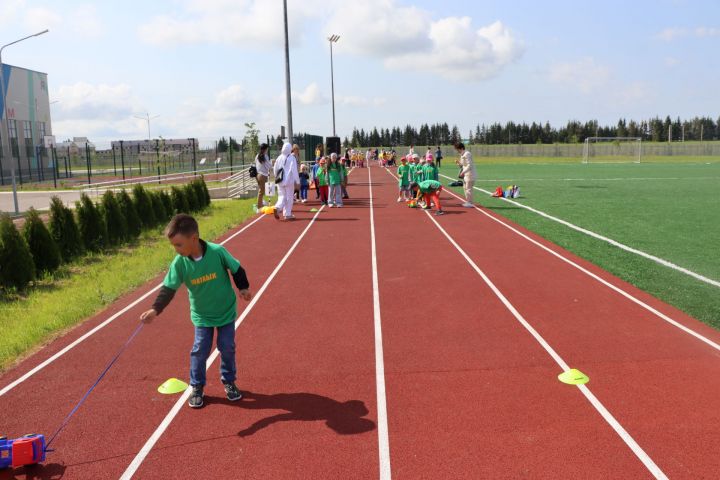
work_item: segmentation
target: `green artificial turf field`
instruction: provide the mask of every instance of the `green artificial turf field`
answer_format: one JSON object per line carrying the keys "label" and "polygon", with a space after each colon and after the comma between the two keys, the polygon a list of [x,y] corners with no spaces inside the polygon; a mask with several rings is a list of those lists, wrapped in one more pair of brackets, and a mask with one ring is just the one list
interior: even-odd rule
{"label": "green artificial turf field", "polygon": [[[720,257],[717,253],[720,242],[720,161],[710,162],[655,163],[591,164],[569,163],[496,163],[483,159],[477,162],[478,178],[475,186],[493,192],[497,186],[519,185],[522,196],[518,202],[673,263],[716,281],[720,281]],[[720,288],[703,282],[579,232],[527,210],[495,198],[476,190],[476,202],[531,230],[716,328],[720,328]],[[455,179],[458,170],[452,162],[445,160],[441,173]],[[441,178],[446,185],[451,180]]]}

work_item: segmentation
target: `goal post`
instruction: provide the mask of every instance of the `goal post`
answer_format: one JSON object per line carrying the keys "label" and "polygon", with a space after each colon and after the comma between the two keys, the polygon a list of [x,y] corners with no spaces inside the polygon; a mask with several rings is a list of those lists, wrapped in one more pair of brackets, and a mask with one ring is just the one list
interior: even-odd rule
{"label": "goal post", "polygon": [[642,158],[642,137],[589,137],[585,139],[583,150],[583,163],[621,163],[628,162],[640,163]]}

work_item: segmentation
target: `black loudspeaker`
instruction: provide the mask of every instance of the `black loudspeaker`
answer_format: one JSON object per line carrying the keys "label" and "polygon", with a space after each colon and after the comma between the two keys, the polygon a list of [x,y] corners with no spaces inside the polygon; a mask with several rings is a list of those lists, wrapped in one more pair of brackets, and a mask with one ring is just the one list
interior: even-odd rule
{"label": "black loudspeaker", "polygon": [[341,142],[340,137],[326,137],[326,154],[336,153],[339,157],[341,154]]}

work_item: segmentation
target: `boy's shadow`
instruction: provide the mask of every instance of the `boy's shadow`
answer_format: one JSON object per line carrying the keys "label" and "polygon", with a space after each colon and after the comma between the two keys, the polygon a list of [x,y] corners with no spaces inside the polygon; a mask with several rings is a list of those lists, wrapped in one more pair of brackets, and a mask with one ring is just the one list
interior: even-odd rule
{"label": "boy's shadow", "polygon": [[249,436],[277,422],[294,421],[324,421],[327,426],[338,434],[345,435],[359,434],[373,430],[376,426],[372,420],[363,417],[369,413],[363,401],[356,400],[340,402],[333,399],[316,394],[306,393],[284,393],[267,395],[258,393],[245,392],[242,400],[236,404],[242,408],[257,410],[263,409],[272,410],[285,410],[287,413],[280,413],[261,419],[237,434],[242,437]]}
{"label": "boy's shadow", "polygon": [[44,464],[30,465],[18,468],[17,469],[9,468],[5,470],[0,470],[0,479],[17,480],[60,480],[64,475],[66,467],[63,465],[55,463],[50,463],[48,464]]}

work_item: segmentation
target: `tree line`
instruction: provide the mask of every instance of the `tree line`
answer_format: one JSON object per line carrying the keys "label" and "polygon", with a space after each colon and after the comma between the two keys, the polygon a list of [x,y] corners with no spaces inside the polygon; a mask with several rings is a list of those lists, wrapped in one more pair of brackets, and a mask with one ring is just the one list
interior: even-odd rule
{"label": "tree line", "polygon": [[716,121],[709,117],[695,117],[688,120],[674,119],[668,116],[663,119],[659,117],[638,121],[621,118],[615,125],[600,125],[596,119],[584,122],[572,120],[562,127],[556,127],[547,122],[518,123],[514,122],[486,124],[479,124],[464,137],[456,125],[450,127],[447,123],[423,124],[418,128],[411,126],[366,130],[354,128],[351,135],[343,140],[344,146],[361,147],[412,145],[448,145],[462,140],[473,144],[531,144],[582,143],[587,137],[639,137],[646,141],[656,142],[714,140],[720,139],[720,116]]}

